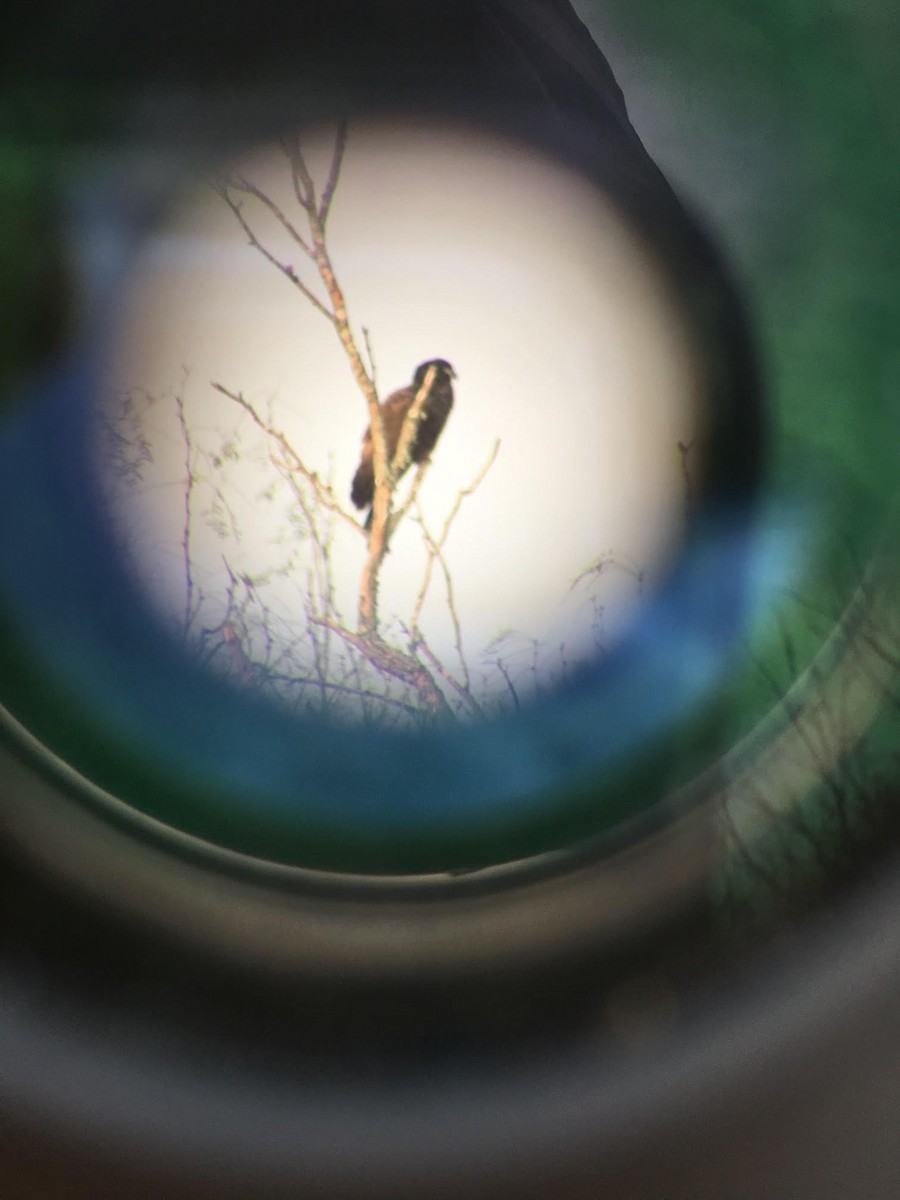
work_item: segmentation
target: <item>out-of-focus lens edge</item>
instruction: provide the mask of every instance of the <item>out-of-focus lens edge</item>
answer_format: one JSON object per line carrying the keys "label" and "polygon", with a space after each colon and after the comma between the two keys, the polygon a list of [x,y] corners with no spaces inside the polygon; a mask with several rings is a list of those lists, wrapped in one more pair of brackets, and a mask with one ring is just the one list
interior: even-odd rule
{"label": "out-of-focus lens edge", "polygon": [[[54,880],[139,925],[250,966],[317,974],[388,975],[509,966],[623,938],[658,921],[679,900],[687,902],[709,870],[710,824],[702,805],[604,861],[584,864],[564,854],[549,855],[543,871],[521,880],[521,863],[476,873],[494,886],[473,889],[467,876],[353,877],[265,863],[213,847],[162,826],[106,796],[103,801],[133,818],[132,827],[105,820],[6,747],[0,749],[0,823],[8,839]],[[69,782],[98,791],[76,777]]]}
{"label": "out-of-focus lens edge", "polygon": [[[591,947],[596,950],[665,921],[706,889],[713,869],[729,852],[729,835],[722,836],[720,816],[726,812],[732,837],[753,838],[821,779],[822,764],[803,752],[806,723],[837,697],[851,717],[850,740],[860,736],[876,714],[897,670],[877,640],[896,598],[895,573],[886,550],[874,557],[830,638],[781,704],[715,767],[659,804],[670,819],[615,851],[585,856],[578,848],[467,875],[389,877],[340,875],[273,864],[216,847],[158,823],[101,791],[56,760],[8,716],[6,744],[0,748],[0,826],[22,853],[64,885],[137,923],[227,958],[274,969],[372,976],[504,966]],[[780,799],[776,810],[752,802],[760,792]],[[848,748],[847,737],[831,750],[835,760]]]}

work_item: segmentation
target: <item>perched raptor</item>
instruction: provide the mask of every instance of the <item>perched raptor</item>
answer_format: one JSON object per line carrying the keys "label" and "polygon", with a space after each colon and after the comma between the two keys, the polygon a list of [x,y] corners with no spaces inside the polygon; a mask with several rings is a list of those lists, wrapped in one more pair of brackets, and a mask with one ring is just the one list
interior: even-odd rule
{"label": "perched raptor", "polygon": [[[452,382],[456,375],[451,365],[442,358],[425,362],[417,368],[411,385],[394,392],[380,405],[385,434],[388,459],[392,459],[397,448],[405,418],[426,378],[430,368],[435,367],[433,382],[420,410],[417,430],[413,436],[410,461],[419,464],[425,461],[432,452],[443,429],[454,402]],[[374,490],[374,471],[371,426],[366,431],[363,438],[361,459],[352,483],[351,498],[354,505],[361,510],[372,505]],[[367,520],[367,527],[371,520],[371,512]]]}

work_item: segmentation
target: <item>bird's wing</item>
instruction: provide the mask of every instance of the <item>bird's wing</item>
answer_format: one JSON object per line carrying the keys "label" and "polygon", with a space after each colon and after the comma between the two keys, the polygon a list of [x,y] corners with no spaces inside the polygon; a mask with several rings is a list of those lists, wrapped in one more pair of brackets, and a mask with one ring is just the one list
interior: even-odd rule
{"label": "bird's wing", "polygon": [[[415,397],[415,393],[410,394],[411,389],[403,388],[396,391],[387,397],[380,406],[382,417],[386,430],[391,431],[395,426],[398,432],[406,412],[412,401]],[[372,439],[371,425],[366,427],[362,440],[364,448],[371,445]]]}
{"label": "bird's wing", "polygon": [[381,409],[387,447],[388,456],[392,458],[399,442],[404,419],[415,398],[416,392],[409,387],[399,390],[390,395],[384,402]]}
{"label": "bird's wing", "polygon": [[382,410],[385,420],[396,419],[396,414],[400,414],[401,420],[415,398],[416,392],[409,386],[398,390],[391,394],[382,404]]}

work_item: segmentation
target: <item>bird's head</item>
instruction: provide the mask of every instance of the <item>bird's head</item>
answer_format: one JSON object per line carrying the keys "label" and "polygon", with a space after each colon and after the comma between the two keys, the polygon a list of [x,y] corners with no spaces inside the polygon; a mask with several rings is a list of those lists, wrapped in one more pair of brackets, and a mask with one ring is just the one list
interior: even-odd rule
{"label": "bird's head", "polygon": [[430,368],[434,367],[436,371],[435,383],[456,379],[457,375],[450,363],[443,359],[434,359],[423,363],[417,368],[414,376],[413,385],[417,389],[421,387]]}

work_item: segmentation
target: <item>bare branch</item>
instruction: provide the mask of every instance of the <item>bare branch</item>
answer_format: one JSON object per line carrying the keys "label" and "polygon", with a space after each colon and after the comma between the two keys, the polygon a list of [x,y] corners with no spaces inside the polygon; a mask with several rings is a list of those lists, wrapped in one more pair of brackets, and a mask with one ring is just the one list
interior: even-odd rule
{"label": "bare branch", "polygon": [[234,200],[229,193],[228,186],[213,184],[215,189],[235,216],[248,238],[249,244],[259,251],[270,263],[292,283],[316,309],[333,324],[336,324],[336,316],[328,310],[309,288],[302,282],[290,264],[282,263],[268,248],[263,245],[252,229],[244,216],[241,204]]}
{"label": "bare branch", "polygon": [[216,382],[212,382],[210,386],[240,406],[266,436],[276,443],[287,461],[283,464],[273,459],[274,465],[282,467],[289,476],[292,471],[302,475],[312,487],[318,499],[323,505],[357,530],[363,529],[360,522],[341,505],[332,487],[324,482],[316,473],[309,470],[286,436],[263,418],[241,392],[235,392]]}
{"label": "bare branch", "polygon": [[[365,366],[351,328],[346,301],[332,264],[325,240],[325,224],[338,182],[346,143],[346,126],[343,122],[338,130],[331,168],[322,203],[317,204],[313,179],[305,161],[298,137],[283,140],[282,145],[290,163],[292,183],[296,200],[306,214],[311,241],[302,238],[277,206],[259,189],[242,179],[238,185],[262,202],[313,260],[331,303],[331,312],[299,279],[291,266],[281,262],[261,242],[249,225],[240,205],[231,195],[227,185],[214,185],[243,228],[251,244],[303,294],[335,327],[355,379],[366,402],[372,438],[373,462],[376,484],[388,474],[386,442],[376,388]],[[377,580],[387,547],[385,532],[388,506],[387,497],[379,497],[377,485],[372,525],[368,540],[368,553],[360,591],[359,622],[361,629],[374,632],[377,627]],[[330,507],[341,512],[332,497]],[[361,531],[359,523],[342,512]],[[237,394],[227,393],[237,401]]]}
{"label": "bare branch", "polygon": [[322,196],[318,212],[318,219],[324,232],[326,226],[335,192],[338,184],[347,141],[347,121],[342,121],[338,127],[330,172]]}
{"label": "bare branch", "polygon": [[243,647],[239,636],[234,626],[229,620],[222,622],[220,629],[222,640],[225,645],[232,663],[242,682],[247,683],[253,679],[255,673],[253,664]]}
{"label": "bare branch", "polygon": [[270,196],[257,186],[242,176],[233,176],[224,185],[228,191],[241,192],[251,196],[260,202],[275,218],[301,250],[312,260],[314,256],[310,246],[294,225]]}
{"label": "bare branch", "polygon": [[319,221],[314,182],[305,162],[300,145],[299,135],[295,134],[293,138],[285,138],[282,142],[282,146],[287,156],[291,166],[293,188],[296,199],[309,217],[314,217]]}
{"label": "bare branch", "polygon": [[422,652],[426,657],[432,668],[438,675],[460,698],[467,707],[477,716],[483,716],[483,710],[471,692],[467,672],[465,682],[459,682],[438,658],[419,633],[414,645],[414,653]]}
{"label": "bare branch", "polygon": [[[317,208],[314,184],[303,155],[298,138],[282,143],[291,165],[292,179],[296,198],[306,213],[311,237],[312,256],[332,305],[332,312],[328,315],[334,324],[355,380],[366,402],[372,436],[374,470],[376,482],[386,471],[386,443],[376,387],[366,368],[352,331],[345,296],[339,283],[326,245],[325,224],[339,176],[346,140],[346,126],[343,122],[338,130],[329,183],[326,187],[327,202]],[[369,539],[371,560],[379,566],[385,552],[384,537],[385,514],[381,514],[380,523],[373,507],[373,527]],[[374,612],[367,617],[366,624],[374,626]],[[334,182],[328,195],[332,177]]]}
{"label": "bare branch", "polygon": [[446,574],[448,574],[442,555],[443,548],[464,500],[475,493],[494,464],[499,453],[501,443],[498,438],[487,461],[470,484],[458,492],[453,506],[444,523],[440,536],[435,539],[429,533],[420,514],[419,522],[426,540],[427,560],[422,585],[417,596],[410,624],[410,628],[415,634],[418,630],[421,613],[430,585],[435,561],[440,560]]}
{"label": "bare branch", "polygon": [[[410,465],[413,448],[425,403],[429,396],[437,374],[437,366],[431,365],[426,372],[412,404],[406,413],[392,460],[389,464],[388,480],[392,488]],[[376,472],[376,486],[378,481]]]}
{"label": "bare branch", "polygon": [[294,674],[286,674],[268,671],[263,668],[264,677],[268,682],[300,687],[323,688],[330,692],[354,698],[373,701],[402,711],[411,716],[420,717],[420,711],[414,706],[384,694],[360,687],[328,680],[322,681],[317,677],[305,677]]}
{"label": "bare branch", "polygon": [[[370,428],[372,436],[374,487],[367,555],[360,581],[358,619],[360,631],[371,636],[378,633],[378,580],[391,534],[406,510],[401,511],[398,520],[391,520],[391,499],[398,480],[409,464],[413,444],[423,407],[436,377],[437,367],[430,366],[404,419],[397,445],[392,460],[388,463],[386,441],[382,414],[377,404]],[[421,485],[423,472],[421,467],[413,487],[416,492]]]}
{"label": "bare branch", "polygon": [[521,705],[518,693],[511,676],[504,662],[498,656],[495,661],[496,666],[503,676],[517,712],[521,710]]}
{"label": "bare branch", "polygon": [[570,586],[569,593],[573,592],[577,587],[587,579],[600,576],[606,572],[608,568],[614,568],[633,578],[638,586],[639,591],[643,591],[644,581],[644,573],[634,564],[613,553],[609,552],[603,555],[577,576]]}
{"label": "bare branch", "polygon": [[184,446],[185,475],[183,503],[184,512],[182,532],[182,548],[185,582],[184,631],[187,635],[193,616],[193,579],[191,553],[192,504],[194,484],[193,461],[193,445],[185,414],[184,397],[184,390],[187,380],[187,372],[185,372],[181,386],[175,393],[175,400],[177,416]]}
{"label": "bare branch", "polygon": [[[426,593],[436,564],[442,572],[464,683],[456,679],[433,654],[416,627],[410,635],[411,655],[389,644],[378,633],[378,583],[390,536],[416,500],[429,464],[420,464],[402,508],[392,513],[391,502],[398,481],[409,466],[422,416],[436,376],[436,366],[429,369],[406,415],[390,462],[376,382],[375,357],[368,329],[363,329],[366,364],[351,328],[346,301],[330,257],[325,232],[342,171],[347,141],[347,124],[342,121],[337,130],[328,174],[320,199],[298,136],[284,139],[281,145],[289,162],[293,194],[306,219],[309,232],[303,235],[277,203],[256,185],[241,176],[215,186],[217,192],[226,203],[252,245],[334,326],[368,411],[375,485],[366,558],[359,585],[358,631],[347,629],[335,609],[330,557],[330,536],[321,526],[318,507],[365,535],[363,525],[341,505],[332,487],[307,466],[283,432],[240,393],[215,382],[212,386],[243,410],[273,446],[269,459],[292,489],[314,550],[306,585],[307,657],[307,671],[295,676],[303,687],[318,687],[324,704],[326,693],[340,691],[363,701],[383,699],[387,692],[371,693],[366,684],[329,679],[328,635],[333,634],[384,678],[414,689],[425,716],[453,715],[437,678],[474,711],[481,711],[471,692],[451,574],[442,549],[463,499],[474,491],[497,456],[499,442],[478,478],[460,493],[439,538],[427,537],[428,559]],[[299,279],[292,266],[280,260],[254,232],[237,195],[245,195],[260,204],[315,265],[329,301],[325,304]],[[425,592],[414,613],[417,626]],[[236,593],[232,584],[229,613]],[[431,670],[419,659],[417,651],[428,661]],[[324,640],[315,630],[325,631]]]}
{"label": "bare branch", "polygon": [[408,513],[417,503],[420,490],[431,464],[429,459],[417,466],[412,483],[401,505],[391,513],[385,538],[389,541],[397,528]]}
{"label": "bare branch", "polygon": [[336,621],[325,620],[317,622],[330,628],[343,640],[358,651],[381,673],[399,680],[416,691],[424,712],[433,716],[453,716],[452,712],[442,692],[422,663],[415,658],[393,648],[376,635],[352,632]]}
{"label": "bare branch", "polygon": [[377,384],[377,371],[375,359],[370,336],[370,330],[364,326],[362,330],[367,354],[369,374],[372,384],[377,396],[378,389]]}

